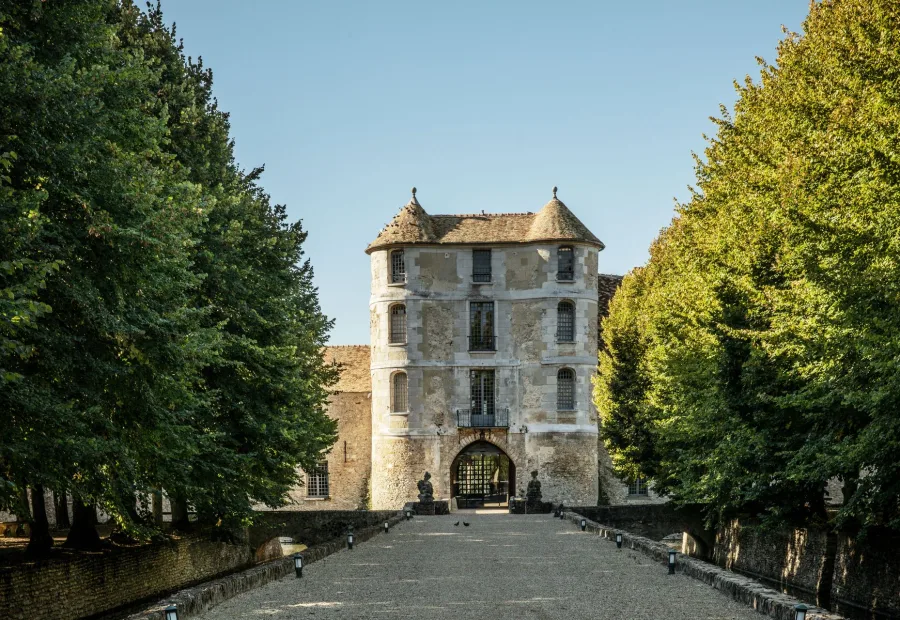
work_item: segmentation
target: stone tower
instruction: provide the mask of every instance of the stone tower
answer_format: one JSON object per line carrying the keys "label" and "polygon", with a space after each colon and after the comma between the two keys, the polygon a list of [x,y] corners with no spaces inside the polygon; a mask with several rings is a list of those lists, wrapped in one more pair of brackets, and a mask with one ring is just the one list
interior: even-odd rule
{"label": "stone tower", "polygon": [[597,365],[598,254],[604,246],[555,195],[536,213],[452,215],[429,215],[417,200],[414,187],[412,198],[367,248],[371,261],[370,329],[372,394],[372,507],[391,510],[416,497],[416,482],[426,470],[432,473],[436,498],[456,498],[459,506],[500,503],[524,490],[531,470],[538,470],[545,500],[583,506],[596,503],[598,446],[596,415],[591,398],[591,381]]}

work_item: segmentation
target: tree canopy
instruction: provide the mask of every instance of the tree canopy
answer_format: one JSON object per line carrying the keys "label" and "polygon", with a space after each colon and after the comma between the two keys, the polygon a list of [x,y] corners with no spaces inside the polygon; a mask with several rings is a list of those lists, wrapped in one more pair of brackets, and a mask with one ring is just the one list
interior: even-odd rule
{"label": "tree canopy", "polygon": [[124,530],[145,535],[153,529],[146,518],[148,493],[163,491],[210,521],[226,523],[246,518],[253,504],[282,505],[288,488],[297,483],[297,466],[314,464],[335,440],[335,424],[324,412],[336,370],[323,361],[322,349],[332,322],[322,315],[302,247],[307,235],[298,222],[289,222],[284,206],[272,204],[259,183],[262,168],[244,172],[235,161],[227,114],[219,110],[212,93],[212,72],[186,56],[157,6],[141,12],[130,0],[78,0],[70,2],[11,3],[0,10],[0,365],[0,455],[0,506],[23,512],[24,487],[71,492],[83,504],[99,504]]}
{"label": "tree canopy", "polygon": [[763,63],[759,81],[736,84],[738,100],[731,115],[724,107],[703,159],[696,158],[697,184],[688,203],[678,205],[675,219],[654,243],[648,264],[627,275],[603,325],[605,342],[595,394],[604,439],[620,473],[650,477],[658,488],[680,502],[704,505],[711,520],[747,512],[772,520],[812,521],[825,518],[824,488],[827,480],[842,480],[845,498],[837,522],[845,526],[900,528],[900,230],[900,5],[886,0],[831,0],[812,4],[802,33],[786,33],[774,65]]}

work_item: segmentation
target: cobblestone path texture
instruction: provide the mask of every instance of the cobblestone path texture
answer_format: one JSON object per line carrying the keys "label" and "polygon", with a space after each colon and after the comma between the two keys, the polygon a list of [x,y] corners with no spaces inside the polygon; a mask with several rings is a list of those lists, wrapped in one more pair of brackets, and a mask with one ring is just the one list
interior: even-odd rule
{"label": "cobblestone path texture", "polygon": [[[493,515],[476,514],[415,518],[367,541],[306,566],[302,580],[291,576],[230,600],[204,614],[204,619],[313,618],[517,619],[666,620],[759,620],[764,617],[700,582],[680,574],[668,575],[666,567],[628,549],[617,550],[615,544],[549,515]],[[471,526],[453,525],[462,518]]]}

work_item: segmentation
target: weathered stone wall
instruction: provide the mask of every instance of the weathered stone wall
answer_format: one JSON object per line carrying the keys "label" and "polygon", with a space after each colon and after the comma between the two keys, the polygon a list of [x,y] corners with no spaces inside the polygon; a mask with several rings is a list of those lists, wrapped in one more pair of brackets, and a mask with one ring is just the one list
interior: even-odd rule
{"label": "weathered stone wall", "polygon": [[878,611],[888,617],[900,618],[900,536],[880,534],[872,534],[866,541],[858,541],[852,536],[838,533],[832,592],[832,602],[835,609],[844,612],[849,612],[851,607],[860,606]]}
{"label": "weathered stone wall", "polygon": [[[718,565],[754,576],[762,577],[785,589],[814,594],[823,582],[827,592],[829,581],[833,609],[847,613],[857,609],[875,610],[887,617],[900,617],[900,538],[880,533],[871,535],[864,541],[858,541],[853,535],[838,533],[833,549],[829,552],[828,535],[824,530],[810,529],[760,529],[750,522],[736,520],[717,531],[713,559]],[[829,553],[833,553],[833,570],[828,560]]]}
{"label": "weathered stone wall", "polygon": [[715,563],[728,569],[769,579],[782,587],[791,587],[814,595],[822,577],[823,561],[826,555],[827,537],[826,532],[808,529],[761,529],[753,523],[734,520],[717,531],[712,559]]}
{"label": "weathered stone wall", "polygon": [[398,505],[397,510],[387,511],[363,511],[341,510],[303,511],[275,511],[256,514],[253,525],[249,529],[249,542],[254,549],[273,537],[291,537],[294,542],[311,546],[344,536],[350,526],[356,531],[368,527],[378,526],[395,517],[402,505]]}
{"label": "weathered stone wall", "polygon": [[[367,508],[369,499],[369,480],[371,468],[371,394],[367,392],[342,392],[331,396],[327,414],[338,421],[338,439],[327,457],[330,495],[326,498],[308,498],[306,485],[296,487],[289,494],[291,503],[279,510],[293,511],[298,510],[355,510]],[[301,476],[305,484],[306,475],[302,472]]]}
{"label": "weathered stone wall", "polygon": [[[472,430],[457,428],[457,410],[470,408],[470,369],[487,367],[495,371],[496,408],[509,410],[509,430],[493,430],[487,439],[506,451],[517,471],[516,486],[524,488],[530,470],[538,468],[546,499],[552,497],[572,503],[596,503],[598,486],[596,413],[591,398],[591,380],[596,371],[597,331],[597,248],[575,243],[575,281],[557,282],[557,245],[536,243],[492,247],[492,282],[472,282],[472,246],[406,247],[405,252],[407,282],[399,285],[389,282],[388,250],[372,252],[371,338],[372,400],[372,507],[389,509],[416,498],[416,483],[426,470],[432,473],[436,497],[449,498],[451,491],[450,465],[469,439]],[[469,352],[469,302],[481,300],[494,302],[496,352]],[[571,411],[557,410],[557,372],[564,367],[576,371],[575,409]],[[575,304],[575,343],[556,342],[557,305],[564,299]],[[390,308],[399,302],[406,305],[407,343],[388,343]],[[408,412],[391,412],[391,382],[397,372],[408,374]]]}
{"label": "weathered stone wall", "polygon": [[200,538],[186,538],[169,543],[116,549],[94,554],[80,554],[0,568],[0,617],[27,620],[73,620],[94,615],[142,600],[158,597],[167,592],[220,576],[250,566],[253,562],[253,554],[249,546],[213,542]]}

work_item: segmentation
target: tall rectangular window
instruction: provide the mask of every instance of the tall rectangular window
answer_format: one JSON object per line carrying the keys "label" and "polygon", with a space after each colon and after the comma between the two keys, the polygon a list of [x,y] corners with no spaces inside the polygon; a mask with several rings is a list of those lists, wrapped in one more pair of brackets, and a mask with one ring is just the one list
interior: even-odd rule
{"label": "tall rectangular window", "polygon": [[404,304],[396,304],[390,307],[390,325],[389,340],[390,344],[405,344],[407,341],[407,325],[406,308]]}
{"label": "tall rectangular window", "polygon": [[400,249],[401,250],[395,250],[390,253],[391,271],[391,283],[406,283],[406,278],[405,263],[404,250]]}
{"label": "tall rectangular window", "polygon": [[495,350],[494,326],[494,302],[470,302],[470,324],[469,351],[491,351]]}
{"label": "tall rectangular window", "polygon": [[329,496],[329,481],[328,466],[327,462],[323,461],[318,464],[313,470],[307,473],[307,497],[322,498]]}
{"label": "tall rectangular window", "polygon": [[473,251],[473,282],[491,282],[492,277],[491,262],[491,249],[477,249]]}
{"label": "tall rectangular window", "polygon": [[574,249],[570,246],[562,246],[558,248],[558,270],[557,279],[561,281],[570,281],[574,280]]}
{"label": "tall rectangular window", "polygon": [[568,301],[563,301],[558,304],[557,322],[557,342],[573,342],[575,332],[574,328],[575,312],[574,305]]}
{"label": "tall rectangular window", "polygon": [[397,372],[393,377],[392,381],[391,404],[391,412],[403,413],[408,411],[408,377],[406,373],[402,372]]}
{"label": "tall rectangular window", "polygon": [[494,392],[495,380],[495,374],[494,370],[470,370],[471,394],[471,414],[474,416],[493,416],[495,412],[495,396]]}

